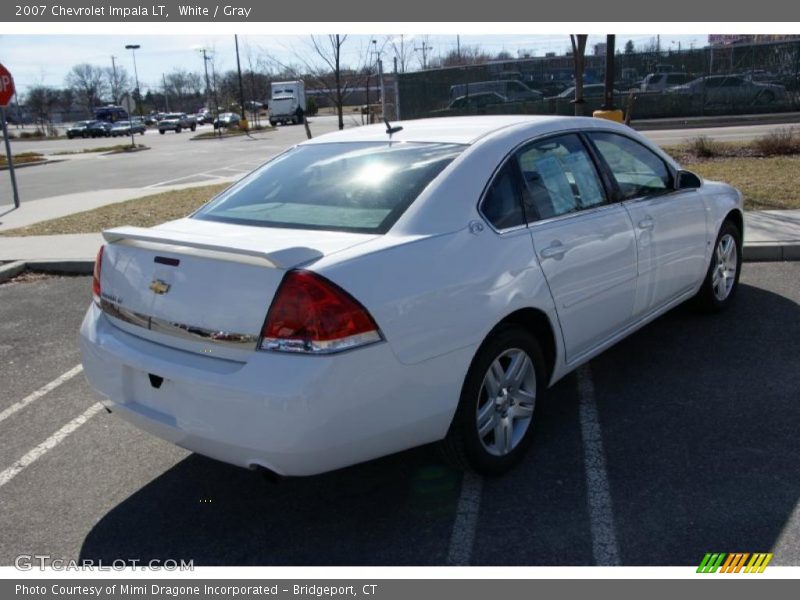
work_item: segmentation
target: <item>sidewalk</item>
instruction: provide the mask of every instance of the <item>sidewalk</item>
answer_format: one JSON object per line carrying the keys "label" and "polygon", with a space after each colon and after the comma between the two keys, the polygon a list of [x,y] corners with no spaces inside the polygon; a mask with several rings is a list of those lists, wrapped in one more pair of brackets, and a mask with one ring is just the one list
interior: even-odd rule
{"label": "sidewalk", "polygon": [[[239,179],[239,174],[229,177],[217,178],[183,184],[138,188],[127,188],[92,191],[75,193],[28,201],[23,201],[19,209],[15,209],[11,206],[0,206],[0,231],[27,226],[35,223],[65,216],[136,198],[170,191],[223,183],[231,183]],[[0,256],[0,261],[6,260]]]}

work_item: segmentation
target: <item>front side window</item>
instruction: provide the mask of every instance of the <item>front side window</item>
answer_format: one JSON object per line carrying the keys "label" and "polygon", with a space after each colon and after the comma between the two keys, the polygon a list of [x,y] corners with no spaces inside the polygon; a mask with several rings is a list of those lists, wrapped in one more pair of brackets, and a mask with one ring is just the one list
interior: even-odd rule
{"label": "front side window", "polygon": [[191,217],[200,219],[256,226],[377,233],[385,233],[397,220],[433,179],[462,152],[465,146],[459,144],[388,142],[316,143],[299,146],[277,157],[222,194]]}
{"label": "front side window", "polygon": [[533,143],[521,149],[516,155],[524,184],[523,191],[523,203],[529,220],[544,219],[594,207],[605,203],[606,199],[602,185],[592,161],[579,137],[573,133]]}
{"label": "front side window", "polygon": [[602,157],[608,165],[618,186],[623,199],[630,199],[645,196],[650,196],[664,193],[672,189],[672,176],[664,161],[652,151],[640,144],[624,136],[612,133],[602,132],[588,133]]}

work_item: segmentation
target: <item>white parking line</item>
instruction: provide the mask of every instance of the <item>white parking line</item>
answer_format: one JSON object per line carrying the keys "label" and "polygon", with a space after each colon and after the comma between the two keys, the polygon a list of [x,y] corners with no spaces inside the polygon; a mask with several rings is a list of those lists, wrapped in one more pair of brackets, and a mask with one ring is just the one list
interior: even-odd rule
{"label": "white parking line", "polygon": [[82,371],[83,367],[79,364],[63,374],[59,377],[12,405],[0,412],[0,423],[26,406],[37,400],[73,377]]}
{"label": "white parking line", "polygon": [[49,451],[66,439],[69,435],[75,431],[103,408],[102,404],[96,403],[91,406],[83,413],[69,422],[43,442],[28,452],[11,466],[0,473],[0,487],[5,485],[21,472]]}
{"label": "white parking line", "polygon": [[579,406],[579,416],[583,446],[584,464],[587,488],[593,555],[596,565],[603,566],[612,566],[620,564],[619,552],[616,538],[605,455],[596,404],[594,387],[589,366],[585,365],[576,371],[580,399]]}
{"label": "white parking line", "polygon": [[447,565],[466,566],[470,564],[477,526],[481,500],[483,481],[482,476],[466,471],[462,480],[461,490],[456,510],[456,517],[451,535],[447,558]]}

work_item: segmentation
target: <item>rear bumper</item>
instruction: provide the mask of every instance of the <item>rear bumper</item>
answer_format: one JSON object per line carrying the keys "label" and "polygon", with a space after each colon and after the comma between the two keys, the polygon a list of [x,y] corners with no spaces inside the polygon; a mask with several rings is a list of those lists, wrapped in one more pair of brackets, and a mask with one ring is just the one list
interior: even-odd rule
{"label": "rear bumper", "polygon": [[[300,476],[324,472],[444,438],[455,411],[464,377],[472,355],[471,349],[461,350],[411,366],[400,364],[386,342],[335,355],[315,357],[255,351],[246,363],[213,358],[160,345],[120,330],[92,303],[81,326],[80,345],[87,380],[100,393],[106,406],[138,427],[182,447],[241,467],[263,466],[281,475]],[[160,388],[152,386],[149,374],[164,378]]]}

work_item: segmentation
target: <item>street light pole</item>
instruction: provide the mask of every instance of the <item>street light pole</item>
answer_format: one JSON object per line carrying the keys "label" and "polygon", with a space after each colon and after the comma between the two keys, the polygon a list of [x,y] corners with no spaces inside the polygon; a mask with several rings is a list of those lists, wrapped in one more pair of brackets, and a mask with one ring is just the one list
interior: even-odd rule
{"label": "street light pole", "polygon": [[136,87],[136,94],[138,102],[139,116],[142,116],[141,95],[140,87],[139,86],[138,73],[135,56],[135,51],[141,47],[139,44],[130,44],[125,46],[126,49],[131,50],[133,60],[135,77]]}

